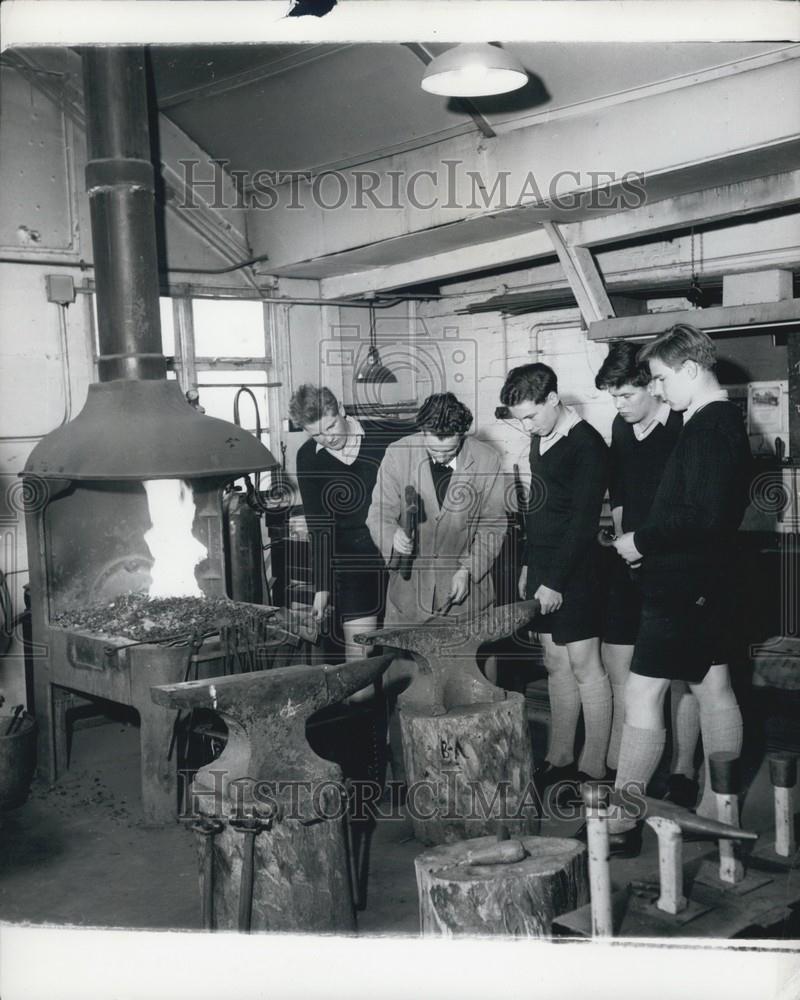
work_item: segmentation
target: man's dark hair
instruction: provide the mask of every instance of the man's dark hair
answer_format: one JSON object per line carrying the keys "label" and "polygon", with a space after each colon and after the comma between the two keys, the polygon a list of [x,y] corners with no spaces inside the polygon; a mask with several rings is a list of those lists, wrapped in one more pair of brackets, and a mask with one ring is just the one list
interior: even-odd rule
{"label": "man's dark hair", "polygon": [[628,341],[612,341],[609,346],[609,351],[599,370],[595,379],[595,386],[601,390],[618,389],[625,385],[644,387],[652,380],[647,364],[639,362],[638,357],[642,345]]}
{"label": "man's dark hair", "polygon": [[324,415],[334,414],[338,412],[339,406],[337,399],[328,387],[318,387],[311,384],[303,384],[293,394],[289,403],[289,415],[294,423],[304,427],[317,421]]}
{"label": "man's dark hair", "polygon": [[641,349],[638,358],[640,362],[646,363],[654,359],[659,360],[670,368],[676,370],[687,360],[695,361],[700,367],[709,370],[713,368],[717,357],[715,345],[709,335],[688,324],[677,324]]}
{"label": "man's dark hair", "polygon": [[471,426],[473,418],[471,411],[451,392],[430,395],[423,403],[418,411],[416,423],[420,431],[431,433],[440,438],[444,438],[465,434]]}
{"label": "man's dark hair", "polygon": [[508,373],[500,394],[501,403],[508,407],[515,406],[526,401],[532,401],[536,404],[544,403],[551,392],[557,392],[557,378],[553,369],[542,363],[536,362],[514,368]]}

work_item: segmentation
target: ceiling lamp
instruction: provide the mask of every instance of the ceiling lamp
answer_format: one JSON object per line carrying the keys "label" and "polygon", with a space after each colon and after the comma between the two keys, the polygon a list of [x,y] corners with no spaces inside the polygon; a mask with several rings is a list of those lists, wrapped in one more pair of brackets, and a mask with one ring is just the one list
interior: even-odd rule
{"label": "ceiling lamp", "polygon": [[508,52],[494,45],[482,44],[462,44],[448,50],[435,58],[428,64],[421,82],[422,90],[443,96],[466,97],[485,96],[505,93],[518,89],[527,83],[528,75],[521,63]]}
{"label": "ceiling lamp", "polygon": [[374,307],[371,303],[369,309],[370,333],[370,344],[365,362],[360,367],[356,373],[355,378],[356,383],[367,384],[378,384],[397,383],[395,374],[383,365],[380,358],[376,342],[376,328]]}

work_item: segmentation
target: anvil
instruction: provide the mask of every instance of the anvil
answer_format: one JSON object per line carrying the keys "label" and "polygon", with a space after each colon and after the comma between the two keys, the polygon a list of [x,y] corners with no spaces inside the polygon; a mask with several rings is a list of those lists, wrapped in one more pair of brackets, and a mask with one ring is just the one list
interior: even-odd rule
{"label": "anvil", "polygon": [[[194,790],[215,788],[221,791],[221,801],[215,804],[220,810],[229,797],[230,783],[242,778],[252,782],[294,783],[295,791],[302,782],[318,788],[324,781],[339,782],[342,776],[338,765],[317,756],[306,741],[306,723],[310,716],[324,707],[339,702],[377,679],[391,662],[391,656],[383,655],[350,661],[340,665],[300,665],[156,687],[151,688],[153,700],[160,705],[182,709],[211,708],[221,716],[228,728],[227,744],[219,758],[199,771],[194,782]],[[294,816],[307,820],[314,819],[308,795],[293,801]],[[222,777],[221,787],[214,780],[220,773]]]}
{"label": "anvil", "polygon": [[399,696],[398,704],[434,716],[446,714],[451,707],[505,700],[506,692],[491,683],[481,674],[476,661],[478,649],[486,643],[506,637],[530,622],[539,613],[539,601],[531,600],[488,609],[472,619],[434,616],[422,623],[388,628],[357,635],[356,641],[365,645],[376,645],[409,652],[418,665],[418,671],[410,687]]}

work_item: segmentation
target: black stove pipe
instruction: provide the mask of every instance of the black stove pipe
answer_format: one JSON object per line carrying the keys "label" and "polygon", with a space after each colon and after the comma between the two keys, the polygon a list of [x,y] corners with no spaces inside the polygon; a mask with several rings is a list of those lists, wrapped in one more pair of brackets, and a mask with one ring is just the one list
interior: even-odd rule
{"label": "black stove pipe", "polygon": [[86,47],[82,53],[85,93],[93,96],[86,103],[88,158],[85,176],[90,202],[95,265],[99,345],[98,371],[101,383],[116,379],[166,379],[166,362],[162,353],[155,223],[154,171],[151,160],[144,49],[113,46]]}

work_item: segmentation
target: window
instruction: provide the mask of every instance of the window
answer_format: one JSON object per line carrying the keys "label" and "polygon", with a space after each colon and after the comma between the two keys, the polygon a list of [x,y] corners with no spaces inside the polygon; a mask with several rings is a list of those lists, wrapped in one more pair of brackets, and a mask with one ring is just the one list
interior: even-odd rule
{"label": "window", "polygon": [[[235,397],[242,387],[247,386],[255,397],[258,414],[248,393],[240,396],[239,417],[242,427],[255,435],[259,431],[262,442],[270,449],[270,395],[279,384],[272,376],[272,351],[264,303],[260,300],[231,297],[193,296],[188,288],[185,295],[163,296],[159,298],[163,352],[167,359],[167,377],[178,381],[183,391],[196,388],[199,393],[200,404],[207,415],[233,422]],[[96,296],[92,295],[95,352],[99,354]]]}

